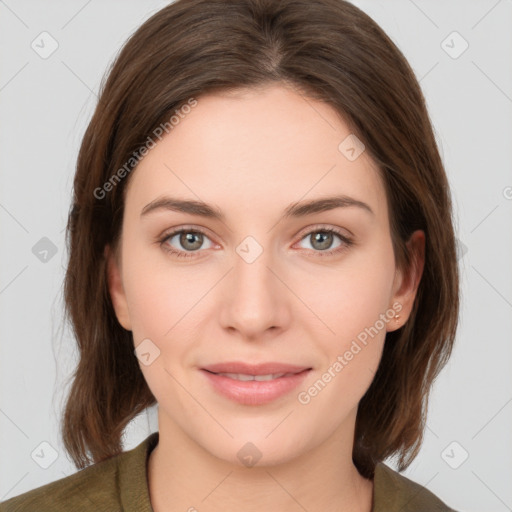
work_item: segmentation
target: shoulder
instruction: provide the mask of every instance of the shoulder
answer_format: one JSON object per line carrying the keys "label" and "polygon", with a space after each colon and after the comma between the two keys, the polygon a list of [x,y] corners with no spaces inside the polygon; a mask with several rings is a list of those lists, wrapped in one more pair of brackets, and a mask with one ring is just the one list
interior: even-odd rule
{"label": "shoulder", "polygon": [[150,435],[136,447],[98,463],[92,465],[73,474],[29,491],[0,503],[0,512],[89,512],[93,510],[97,512],[120,512],[128,509],[140,512],[147,512],[151,510],[146,480],[146,467],[148,455],[158,441],[158,432]]}
{"label": "shoulder", "polygon": [[429,490],[425,487],[399,473],[383,463],[378,463],[375,468],[374,485],[374,512],[456,512]]}
{"label": "shoulder", "polygon": [[118,460],[121,454],[81,470],[73,474],[29,491],[8,500],[0,503],[0,512],[34,512],[70,510],[77,512],[93,510],[102,511],[107,509],[113,512],[121,509],[115,506],[119,503],[116,490],[116,480],[118,468]]}

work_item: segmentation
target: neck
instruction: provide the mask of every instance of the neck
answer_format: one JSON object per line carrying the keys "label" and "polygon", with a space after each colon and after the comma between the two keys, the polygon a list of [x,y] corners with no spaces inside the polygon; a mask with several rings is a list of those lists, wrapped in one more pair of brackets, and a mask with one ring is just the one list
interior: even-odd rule
{"label": "neck", "polygon": [[285,510],[306,510],[310,512],[371,512],[373,508],[373,481],[362,478],[353,463],[352,458],[353,427],[355,423],[355,415],[351,419],[352,430],[340,429],[321,445],[294,458],[272,465],[257,465],[248,467],[221,459],[206,450],[183,432],[170,418],[163,418],[159,413],[159,442],[150,455],[148,465],[148,478],[150,498],[154,512],[195,511],[218,511],[229,512],[242,509],[247,512],[259,511],[278,512]]}

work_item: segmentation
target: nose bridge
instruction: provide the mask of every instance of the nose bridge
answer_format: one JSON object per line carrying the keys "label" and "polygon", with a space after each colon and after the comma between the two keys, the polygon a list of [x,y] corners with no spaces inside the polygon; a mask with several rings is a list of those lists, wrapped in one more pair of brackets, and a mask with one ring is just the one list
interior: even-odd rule
{"label": "nose bridge", "polygon": [[258,236],[261,242],[253,235],[247,235],[235,248],[235,253],[233,259],[233,267],[228,287],[229,300],[225,303],[229,312],[225,320],[239,329],[256,331],[279,325],[282,321],[278,317],[283,307],[283,285],[276,276],[274,251],[271,246],[271,236],[262,235]]}
{"label": "nose bridge", "polygon": [[248,293],[250,299],[250,294],[267,294],[272,295],[271,290],[275,288],[274,283],[275,278],[269,268],[273,267],[275,258],[270,244],[270,236],[258,235],[258,239],[252,235],[248,235],[241,241],[235,249],[233,276],[234,283],[238,293],[242,293],[242,297]]}

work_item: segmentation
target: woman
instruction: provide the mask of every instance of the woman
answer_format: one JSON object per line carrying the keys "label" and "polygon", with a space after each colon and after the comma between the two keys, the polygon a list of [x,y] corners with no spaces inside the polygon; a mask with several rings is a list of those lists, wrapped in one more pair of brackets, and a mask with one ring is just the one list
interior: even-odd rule
{"label": "woman", "polygon": [[[63,442],[80,472],[3,502],[0,510],[206,510],[411,511],[452,510],[439,497],[385,465],[383,460],[396,456],[400,472],[409,466],[421,447],[431,384],[451,355],[459,312],[459,286],[449,188],[419,84],[401,52],[369,17],[346,1],[178,0],[149,18],[126,43],[110,71],[80,148],[68,225],[69,262],[65,283],[66,306],[80,348],[80,359],[63,418]],[[122,452],[121,434],[132,419],[157,401],[159,429],[131,451]]]}

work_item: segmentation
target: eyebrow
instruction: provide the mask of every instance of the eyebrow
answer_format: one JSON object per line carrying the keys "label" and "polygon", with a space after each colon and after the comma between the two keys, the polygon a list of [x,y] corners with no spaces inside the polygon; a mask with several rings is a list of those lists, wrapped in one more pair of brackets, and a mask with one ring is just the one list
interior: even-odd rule
{"label": "eyebrow", "polygon": [[[362,209],[373,215],[375,214],[368,204],[354,198],[344,195],[338,195],[314,200],[292,203],[283,211],[282,218],[297,218],[338,208],[357,207]],[[186,213],[225,222],[225,216],[219,208],[201,201],[191,200],[184,200],[166,196],[157,199],[146,205],[141,212],[141,217],[158,210],[167,210]]]}

